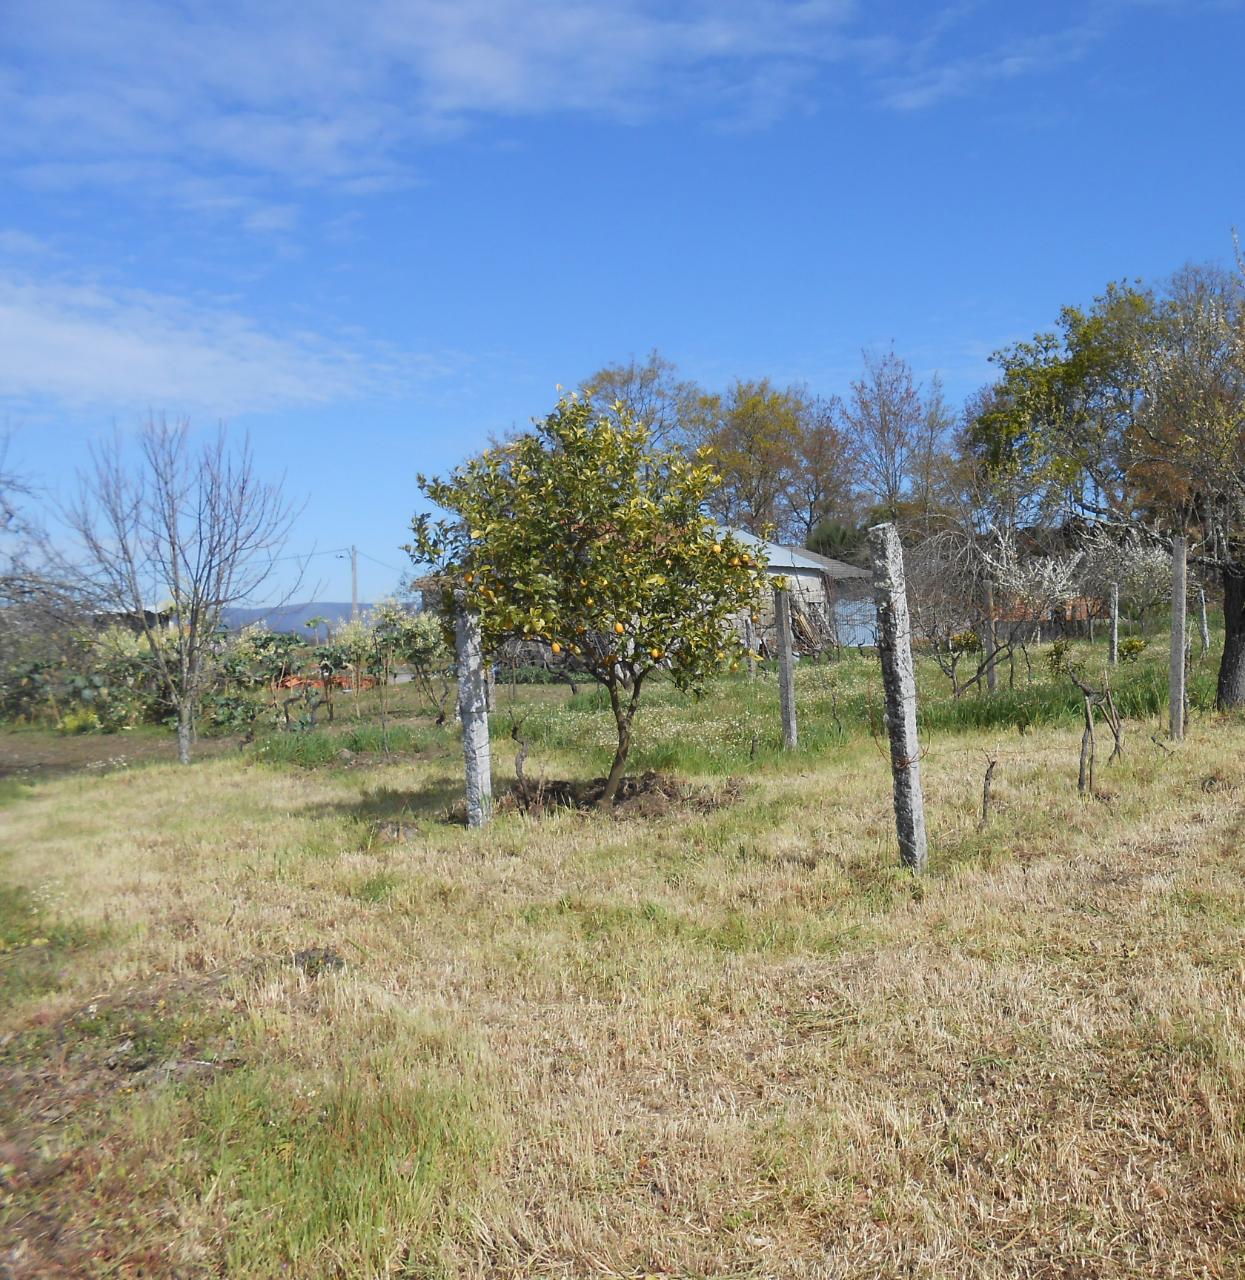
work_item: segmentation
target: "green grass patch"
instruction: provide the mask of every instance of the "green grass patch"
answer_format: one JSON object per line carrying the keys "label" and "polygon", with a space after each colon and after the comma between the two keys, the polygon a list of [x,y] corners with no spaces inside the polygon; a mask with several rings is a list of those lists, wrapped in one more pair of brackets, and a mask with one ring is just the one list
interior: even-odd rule
{"label": "green grass patch", "polygon": [[23,888],[0,884],[0,1006],[7,1006],[60,988],[66,958],[71,952],[98,942],[99,934],[80,925],[49,920],[32,895]]}
{"label": "green grass patch", "polygon": [[378,904],[388,899],[400,881],[398,876],[388,872],[382,872],[362,880],[351,891],[351,896],[361,901]]}
{"label": "green grass patch", "polygon": [[364,724],[346,728],[270,734],[257,741],[250,750],[251,758],[267,763],[308,767],[320,767],[344,763],[342,752],[348,752],[352,755],[400,754],[426,751],[442,742],[446,736],[426,728],[399,725],[383,730],[379,725]]}
{"label": "green grass patch", "polygon": [[15,779],[3,778],[0,782],[0,808],[17,803],[32,793],[31,788]]}
{"label": "green grass patch", "polygon": [[728,910],[716,919],[688,916],[651,901],[634,905],[602,902],[565,896],[551,903],[533,904],[522,912],[526,924],[539,929],[560,925],[568,928],[586,942],[631,945],[642,949],[655,942],[683,943],[732,954],[771,952],[785,954],[804,953],[829,954],[840,950],[855,937],[855,929],[831,928],[813,916],[786,918],[762,911]]}
{"label": "green grass patch", "polygon": [[455,1190],[470,1182],[487,1153],[488,1140],[472,1113],[471,1099],[463,1089],[431,1085],[398,1076],[353,1071],[320,1087],[300,1086],[285,1070],[242,1070],[220,1079],[191,1100],[196,1158],[186,1167],[195,1173],[196,1192],[210,1190],[225,1220],[221,1232],[223,1273],[247,1277],[349,1275],[437,1275],[439,1223]]}

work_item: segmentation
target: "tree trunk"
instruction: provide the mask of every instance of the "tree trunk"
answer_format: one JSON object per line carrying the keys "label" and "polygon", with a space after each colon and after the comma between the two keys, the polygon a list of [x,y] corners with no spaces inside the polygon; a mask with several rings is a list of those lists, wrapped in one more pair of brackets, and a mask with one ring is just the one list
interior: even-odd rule
{"label": "tree trunk", "polygon": [[1245,565],[1234,565],[1223,570],[1225,637],[1218,677],[1216,704],[1218,710],[1225,711],[1245,706]]}
{"label": "tree trunk", "polygon": [[1210,646],[1210,640],[1205,586],[1199,583],[1198,590],[1199,624],[1199,633],[1201,649],[1200,657],[1205,658]]}
{"label": "tree trunk", "polygon": [[193,728],[191,708],[183,703],[178,706],[177,728],[178,750],[178,759],[180,764],[187,765],[191,762],[191,747],[193,739]]}
{"label": "tree trunk", "polygon": [[1115,667],[1118,663],[1119,621],[1119,582],[1112,582],[1110,589],[1110,622],[1108,664]]}
{"label": "tree trunk", "polygon": [[612,807],[624,774],[625,766],[631,742],[630,727],[630,720],[626,719],[618,724],[618,742],[616,751],[606,783],[598,804],[599,809],[608,809]]}
{"label": "tree trunk", "polygon": [[638,679],[631,691],[629,702],[624,706],[619,696],[618,688],[612,684],[608,689],[617,727],[617,748],[598,807],[602,809],[611,809],[622,780],[631,742],[631,728],[640,693],[640,684]]}
{"label": "tree trunk", "polygon": [[992,583],[987,579],[984,589],[984,602],[986,617],[983,632],[983,644],[986,663],[986,678],[987,690],[992,693],[996,690],[997,678],[995,655],[997,646],[994,613],[994,599]]}
{"label": "tree trunk", "polygon": [[458,706],[462,729],[465,775],[467,825],[474,828],[486,825],[492,813],[491,750],[479,620],[477,615],[460,606],[455,619],[455,632],[458,684]]}

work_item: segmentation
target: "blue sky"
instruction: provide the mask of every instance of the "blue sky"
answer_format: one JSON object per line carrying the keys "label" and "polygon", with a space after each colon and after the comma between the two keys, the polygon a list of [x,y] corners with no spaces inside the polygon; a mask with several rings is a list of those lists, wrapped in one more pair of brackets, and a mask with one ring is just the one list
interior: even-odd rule
{"label": "blue sky", "polygon": [[[1052,322],[1061,304],[1088,300],[1112,278],[1161,276],[1187,261],[1231,261],[1233,226],[1245,220],[1240,58],[1245,48],[1245,6],[1224,1],[1102,0],[1062,3],[776,0],[646,3],[641,0],[218,0],[0,0],[0,422],[15,431],[14,458],[53,489],[66,486],[91,440],[132,428],[151,410],[250,433],[259,463],[304,504],[290,550],[359,545],[364,599],[392,590],[421,471],[442,472],[500,431],[521,425],[602,364],[659,348],[685,375],[717,387],[736,376],[803,382],[819,393],[845,392],[865,349],[895,344],[924,378],[938,372],[956,401],[989,378],[989,352]],[[308,577],[325,599],[349,597],[347,562],[322,555]]]}

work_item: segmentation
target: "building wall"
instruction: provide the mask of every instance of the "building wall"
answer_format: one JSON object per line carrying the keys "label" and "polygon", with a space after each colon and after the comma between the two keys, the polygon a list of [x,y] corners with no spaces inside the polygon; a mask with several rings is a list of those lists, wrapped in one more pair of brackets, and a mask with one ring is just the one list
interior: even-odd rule
{"label": "building wall", "polygon": [[[814,652],[839,645],[848,646],[876,644],[876,610],[873,604],[869,582],[864,579],[830,580],[822,572],[788,570],[783,573],[792,596],[795,643],[798,652]],[[758,639],[764,653],[771,656],[777,652],[777,639],[772,589],[765,592],[761,603]],[[743,618],[739,624],[743,633]]]}

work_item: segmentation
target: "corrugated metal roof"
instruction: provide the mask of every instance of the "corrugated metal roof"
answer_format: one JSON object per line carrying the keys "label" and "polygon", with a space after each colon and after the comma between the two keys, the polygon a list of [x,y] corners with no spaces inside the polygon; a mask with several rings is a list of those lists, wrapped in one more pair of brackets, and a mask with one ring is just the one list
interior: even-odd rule
{"label": "corrugated metal roof", "polygon": [[776,572],[788,571],[824,574],[836,578],[870,577],[868,571],[808,552],[765,541],[746,531],[733,528],[723,528],[722,531],[743,542],[759,548],[766,557],[769,569]]}
{"label": "corrugated metal roof", "polygon": [[810,559],[819,564],[827,575],[834,579],[872,578],[869,570],[835,558],[827,557],[811,551],[804,550],[800,554],[805,558]]}

